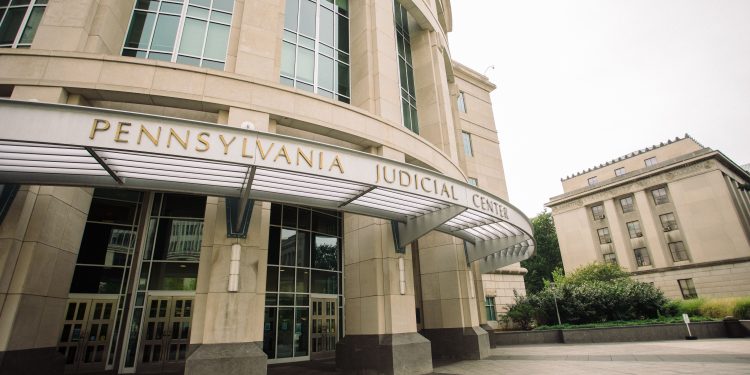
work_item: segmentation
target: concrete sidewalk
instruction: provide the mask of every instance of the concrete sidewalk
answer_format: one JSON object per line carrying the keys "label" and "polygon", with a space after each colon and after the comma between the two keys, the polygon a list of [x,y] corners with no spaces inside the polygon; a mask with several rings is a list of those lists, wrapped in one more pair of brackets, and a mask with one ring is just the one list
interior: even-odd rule
{"label": "concrete sidewalk", "polygon": [[510,346],[491,349],[491,356],[481,361],[463,361],[447,364],[435,364],[435,374],[565,374],[712,374],[750,374],[750,339],[701,339],[694,341],[668,341],[625,343],[587,344],[569,344]]}
{"label": "concrete sidewalk", "polygon": [[[700,339],[695,341],[666,341],[623,343],[589,344],[567,344],[512,346],[499,347],[491,350],[491,355],[484,360],[434,364],[434,375],[461,374],[553,374],[557,375],[578,374],[706,374],[714,375],[725,374],[750,374],[750,339]],[[268,375],[306,374],[315,375],[342,373],[336,371],[334,360],[268,366]]]}

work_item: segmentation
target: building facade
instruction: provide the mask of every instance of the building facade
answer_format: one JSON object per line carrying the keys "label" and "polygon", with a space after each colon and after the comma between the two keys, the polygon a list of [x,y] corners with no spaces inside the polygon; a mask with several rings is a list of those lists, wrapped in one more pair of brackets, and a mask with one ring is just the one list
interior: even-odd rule
{"label": "building facade", "polygon": [[668,298],[742,296],[750,294],[750,196],[744,185],[750,181],[750,174],[720,152],[704,146],[687,136],[629,154],[562,180],[564,194],[552,198],[547,205],[552,209],[565,271],[570,272],[581,266],[594,262],[617,263],[640,281],[652,283],[663,291]]}
{"label": "building facade", "polygon": [[517,263],[534,253],[529,220],[509,203],[489,94],[496,87],[484,76],[451,60],[446,34],[452,29],[450,1],[238,0],[13,0],[0,2],[0,72],[0,310],[0,374],[184,372],[190,374],[265,373],[267,364],[336,356],[337,365],[347,372],[431,373],[433,358],[480,359],[488,354],[489,341],[483,327],[494,314],[485,295],[484,274],[511,269],[487,297],[496,299],[523,279]]}

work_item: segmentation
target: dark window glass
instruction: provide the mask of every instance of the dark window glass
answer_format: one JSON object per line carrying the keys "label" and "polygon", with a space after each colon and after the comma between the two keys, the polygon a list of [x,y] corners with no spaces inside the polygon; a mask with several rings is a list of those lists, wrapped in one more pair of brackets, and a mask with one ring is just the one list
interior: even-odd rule
{"label": "dark window glass", "polygon": [[296,265],[299,267],[310,267],[310,247],[311,249],[310,233],[303,231],[297,231],[297,258]]}
{"label": "dark window glass", "polygon": [[294,357],[305,356],[308,354],[308,340],[309,330],[308,326],[309,316],[309,308],[297,308],[295,314],[294,350]]}
{"label": "dark window glass", "polygon": [[280,257],[280,264],[292,266],[296,264],[295,255],[296,251],[297,239],[297,231],[289,229],[281,229]]}
{"label": "dark window glass", "polygon": [[283,209],[282,225],[287,227],[296,228],[297,226],[297,207],[291,206],[284,206]]}
{"label": "dark window glass", "polygon": [[123,227],[107,224],[87,223],[84,232],[78,256],[77,263],[81,264],[114,265],[122,266],[126,265],[128,255],[132,253],[133,248],[135,244],[135,231],[129,229],[132,227]]}
{"label": "dark window glass", "polygon": [[295,285],[295,268],[281,267],[279,271],[280,278],[279,285],[279,292],[286,292],[293,293]]}
{"label": "dark window glass", "polygon": [[334,236],[337,235],[338,217],[325,214],[319,212],[313,211],[312,216],[312,230],[315,232],[332,235]]}
{"label": "dark window glass", "polygon": [[124,269],[125,268],[115,267],[76,266],[70,290],[71,293],[87,293],[110,294],[120,294]]}
{"label": "dark window glass", "polygon": [[277,267],[270,266],[267,268],[266,285],[266,290],[273,292],[278,291],[278,280],[279,268]]}
{"label": "dark window glass", "polygon": [[337,277],[337,272],[331,272],[312,270],[311,273],[311,293],[338,294]]}
{"label": "dark window glass", "polygon": [[677,242],[673,242],[668,244],[672,257],[673,261],[677,262],[680,261],[684,261],[689,260],[689,258],[683,242],[679,241]]}
{"label": "dark window glass", "polygon": [[281,230],[279,227],[275,227],[271,226],[269,232],[268,257],[268,264],[279,264],[279,255]]}
{"label": "dark window glass", "polygon": [[275,203],[271,205],[271,209],[270,220],[271,225],[281,225],[281,216],[282,206],[279,204],[275,204]]}
{"label": "dark window glass", "polygon": [[153,259],[158,260],[191,261],[195,262],[199,261],[202,238],[203,224],[203,220],[185,220],[161,218],[158,222],[155,234],[153,253]]}
{"label": "dark window glass", "polygon": [[639,249],[634,249],[634,254],[636,261],[636,263],[639,267],[651,265],[651,263],[649,255],[646,249],[647,248],[637,248]]}
{"label": "dark window glass", "polygon": [[10,8],[7,12],[3,21],[0,27],[0,44],[12,44],[15,40],[17,34],[23,21],[27,8]]}
{"label": "dark window glass", "polygon": [[697,298],[698,296],[693,280],[694,279],[679,279],[678,282],[684,299],[688,299]]}
{"label": "dark window glass", "polygon": [[161,216],[176,217],[203,218],[205,215],[206,196],[198,196],[178,194],[163,194],[163,201],[161,207]]}
{"label": "dark window glass", "polygon": [[296,286],[295,291],[298,293],[309,293],[309,269],[297,269],[296,282]]}
{"label": "dark window glass", "polygon": [[276,308],[265,308],[264,313],[263,343],[263,350],[267,355],[269,359],[275,358],[276,336],[277,327],[276,324]]}
{"label": "dark window glass", "polygon": [[100,199],[95,197],[92,200],[87,220],[100,222],[133,225],[135,222],[135,218],[137,210],[137,205],[132,202],[124,202],[105,199]]}
{"label": "dark window glass", "polygon": [[279,308],[278,325],[277,334],[278,338],[276,358],[287,358],[293,356],[294,316],[294,308]]}
{"label": "dark window glass", "polygon": [[309,209],[299,208],[298,213],[298,227],[299,229],[303,229],[310,230],[311,228],[311,212]]}
{"label": "dark window glass", "polygon": [[151,271],[149,281],[149,290],[166,290],[189,291],[195,290],[197,278],[198,267],[198,263],[188,263],[152,262]]}

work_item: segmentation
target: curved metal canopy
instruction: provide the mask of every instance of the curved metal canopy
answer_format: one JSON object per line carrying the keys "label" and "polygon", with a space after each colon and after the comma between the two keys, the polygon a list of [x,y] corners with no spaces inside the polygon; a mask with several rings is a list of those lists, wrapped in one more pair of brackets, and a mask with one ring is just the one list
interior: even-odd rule
{"label": "curved metal canopy", "polygon": [[530,222],[519,210],[501,199],[465,183],[422,168],[347,149],[297,138],[201,122],[120,111],[46,103],[0,100],[0,183],[109,187],[183,192],[296,204],[348,212],[398,221],[398,245],[403,246],[435,229],[466,240],[467,262],[477,262],[482,274],[525,259],[535,252]]}

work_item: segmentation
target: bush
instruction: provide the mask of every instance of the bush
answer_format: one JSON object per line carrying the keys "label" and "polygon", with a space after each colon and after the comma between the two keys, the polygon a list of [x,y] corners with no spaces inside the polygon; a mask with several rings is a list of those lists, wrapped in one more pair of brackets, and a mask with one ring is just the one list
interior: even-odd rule
{"label": "bush", "polygon": [[744,297],[737,300],[733,309],[732,314],[735,318],[740,319],[750,319],[750,297]]}
{"label": "bush", "polygon": [[708,299],[700,306],[699,311],[701,316],[719,319],[724,318],[728,316],[732,316],[734,307],[737,300],[736,298],[721,298],[717,299]]}
{"label": "bush", "polygon": [[515,304],[511,306],[504,316],[504,319],[509,319],[523,330],[529,330],[533,321],[534,313],[534,308],[527,297],[518,295],[514,289]]}
{"label": "bush", "polygon": [[635,320],[658,317],[662,307],[667,301],[659,290],[649,284],[638,282],[628,277],[628,274],[616,265],[606,264],[593,264],[579,269],[567,277],[560,272],[553,273],[555,288],[549,283],[539,292],[528,297],[528,301],[533,307],[535,320],[540,324],[556,324],[555,297],[562,322],[573,324],[582,324],[621,320]]}
{"label": "bush", "polygon": [[692,298],[694,299],[682,300],[674,300],[669,303],[673,303],[676,308],[676,315],[687,314],[690,316],[697,316],[701,315],[701,308],[706,301],[705,299],[701,298]]}

